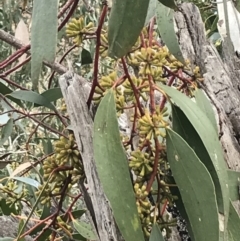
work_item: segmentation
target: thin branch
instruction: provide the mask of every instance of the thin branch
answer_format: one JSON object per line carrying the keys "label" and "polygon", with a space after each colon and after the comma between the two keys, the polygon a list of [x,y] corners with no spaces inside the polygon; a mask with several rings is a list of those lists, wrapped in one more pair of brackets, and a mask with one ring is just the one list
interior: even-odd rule
{"label": "thin branch", "polygon": [[[24,48],[24,44],[19,40],[15,38],[15,37],[8,33],[3,30],[0,30],[0,39],[14,47],[19,49]],[[49,67],[55,71],[60,74],[62,74],[66,73],[68,69],[62,65],[55,62],[53,63],[51,63],[47,61],[43,61],[43,64]],[[30,53],[30,51],[27,52]]]}

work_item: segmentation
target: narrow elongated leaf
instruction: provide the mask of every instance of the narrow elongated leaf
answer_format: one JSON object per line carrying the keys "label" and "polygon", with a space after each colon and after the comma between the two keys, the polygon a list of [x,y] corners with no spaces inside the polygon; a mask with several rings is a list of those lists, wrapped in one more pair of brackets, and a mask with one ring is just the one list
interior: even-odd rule
{"label": "narrow elongated leaf", "polygon": [[42,141],[44,153],[48,155],[49,154],[53,152],[53,146],[51,141],[49,140],[51,139],[44,140],[43,138]]}
{"label": "narrow elongated leaf", "polygon": [[0,237],[0,241],[14,241],[14,238],[8,237]]}
{"label": "narrow elongated leaf", "polygon": [[[5,95],[9,94],[13,92],[13,90],[12,90],[1,82],[0,83],[0,93],[4,95]],[[20,100],[14,98],[10,96],[6,96],[6,97],[18,105],[22,107],[23,107],[23,106]]]}
{"label": "narrow elongated leaf", "polygon": [[[199,158],[204,163],[206,167],[209,171],[214,181],[215,180],[216,180],[218,184],[220,181],[214,166],[211,160],[211,158],[196,130],[194,128],[190,121],[188,119],[179,107],[172,105],[173,130],[179,134],[191,147],[195,152]],[[216,184],[215,186],[216,190],[218,190]]]}
{"label": "narrow elongated leaf", "polygon": [[175,3],[175,0],[159,0],[159,2],[160,2],[165,6],[174,10],[177,10],[178,9]]}
{"label": "narrow elongated leaf", "polygon": [[210,102],[204,93],[201,89],[197,89],[195,92],[195,96],[196,102],[200,109],[204,112],[211,122],[217,133],[218,133],[217,121],[216,123],[216,121],[214,112]]}
{"label": "narrow elongated leaf", "polygon": [[83,48],[82,52],[81,53],[81,64],[82,66],[87,64],[91,64],[93,62],[91,54],[87,49]]}
{"label": "narrow elongated leaf", "polygon": [[0,146],[2,146],[12,133],[14,123],[12,118],[10,118],[6,124],[2,129],[1,133]]}
{"label": "narrow elongated leaf", "polygon": [[[221,219],[225,222],[220,225],[223,229],[220,231],[226,231],[228,215],[229,207],[229,201],[228,178],[226,166],[223,154],[221,145],[219,141],[218,136],[215,130],[210,121],[197,105],[186,96],[175,89],[163,85],[159,83],[159,87],[171,97],[171,98],[179,107],[184,113],[194,128],[201,139],[211,160],[211,161],[208,167],[205,160],[201,159],[203,161],[207,168],[211,166],[214,167],[208,169],[211,175],[215,185],[216,192],[219,211],[222,214]],[[188,134],[191,135],[191,133]]]}
{"label": "narrow elongated leaf", "polygon": [[[170,187],[171,194],[177,197],[178,197],[177,200],[174,201],[176,206],[179,211],[181,216],[186,222],[186,224],[187,230],[191,238],[191,241],[195,241],[192,228],[190,224],[190,223],[185,207],[181,197],[181,194],[178,187],[176,186],[170,186],[169,189]],[[167,183],[176,185],[176,183],[173,177],[172,176],[167,178]]]}
{"label": "narrow elongated leaf", "polygon": [[193,231],[194,240],[203,241],[209,240],[214,241],[219,241],[219,230],[218,211],[215,190],[212,179],[208,171],[204,165],[199,159],[193,150],[182,137],[172,130],[168,129],[167,132],[167,155],[174,178],[179,189],[184,206]]}
{"label": "narrow elongated leaf", "polygon": [[108,55],[114,58],[114,57],[121,58],[129,52],[131,48],[136,42],[144,25],[148,10],[149,0],[113,0],[113,3],[109,19],[108,32],[108,40],[109,44]]}
{"label": "narrow elongated leaf", "polygon": [[[19,233],[22,228],[24,224],[24,221],[22,220],[20,220],[18,228],[18,231]],[[20,238],[19,241],[25,241],[25,240],[24,236],[23,238]]]}
{"label": "narrow elongated leaf", "polygon": [[37,93],[32,91],[18,90],[19,91],[15,91],[10,94],[9,95],[17,99],[23,100],[26,101],[33,103],[40,104],[38,105],[44,106],[54,111],[57,109],[51,103],[48,99],[41,95]]}
{"label": "narrow elongated leaf", "polygon": [[103,98],[98,108],[94,122],[94,139],[93,137],[94,154],[97,170],[102,186],[107,197],[110,202],[113,212],[114,217],[121,233],[126,241],[130,241],[134,240],[143,241],[144,238],[140,222],[137,211],[136,201],[129,173],[128,161],[122,145],[119,133],[118,123],[116,114],[116,110],[113,91],[111,89]]}
{"label": "narrow elongated leaf", "polygon": [[234,0],[236,1],[232,1],[237,11],[240,13],[240,0]]}
{"label": "narrow elongated leaf", "polygon": [[164,241],[164,239],[162,235],[161,231],[158,226],[157,224],[154,224],[152,228],[150,236],[149,241]]}
{"label": "narrow elongated leaf", "polygon": [[228,224],[228,241],[239,241],[240,235],[240,218],[237,212],[232,203],[231,201],[230,203],[229,217]]}
{"label": "narrow elongated leaf", "polygon": [[86,223],[81,221],[73,220],[73,225],[75,229],[76,229],[78,233],[84,237],[89,240],[95,240],[97,239],[96,235],[93,231],[93,230],[90,224]]}
{"label": "narrow elongated leaf", "polygon": [[[48,217],[49,215],[50,217],[50,207],[49,207],[46,205],[44,205],[43,208],[41,215],[40,220],[42,220]],[[37,233],[43,229],[46,225],[47,224],[42,224],[33,229],[31,233],[29,234],[32,235],[33,235]],[[47,230],[44,234],[47,232],[49,232],[49,230]],[[48,235],[50,235],[51,231],[50,232]]]}
{"label": "narrow elongated leaf", "polygon": [[0,202],[0,207],[2,211],[3,214],[8,216],[12,214],[11,213],[15,214],[16,215],[18,214],[18,210],[16,210],[15,206],[12,206],[9,202],[7,205],[6,200],[7,199],[2,199]]}
{"label": "narrow elongated leaf", "polygon": [[42,61],[45,60],[50,62],[54,61],[55,57],[56,48],[57,42],[57,22],[58,4],[59,0],[34,0],[33,5],[32,25],[31,32],[31,50],[32,54],[31,61],[31,75],[33,87],[34,90],[38,90],[38,81],[42,65]]}
{"label": "narrow elongated leaf", "polygon": [[[16,28],[15,33],[15,38],[19,40],[25,45],[29,44],[30,40],[29,39],[29,31],[27,26],[21,18]],[[19,64],[23,63],[26,59],[27,58],[27,54],[24,54],[18,58],[18,63],[16,64]],[[22,69],[22,65],[21,67],[17,69],[17,72],[21,70]]]}
{"label": "narrow elongated leaf", "polygon": [[[76,241],[88,241],[88,240],[78,233],[73,233],[72,235],[72,239]],[[63,241],[69,241],[69,238],[67,237],[63,237]]]}
{"label": "narrow elongated leaf", "polygon": [[150,0],[148,8],[147,17],[146,15],[145,24],[143,25],[147,25],[149,23],[150,19],[154,17],[156,13],[156,5],[158,0]]}
{"label": "narrow elongated leaf", "polygon": [[[71,212],[73,218],[75,219],[79,219],[86,211],[85,209],[78,209],[80,210],[75,210]],[[68,216],[67,216],[64,214],[60,215],[60,217],[61,217],[63,221],[67,221],[68,220]]]}
{"label": "narrow elongated leaf", "polygon": [[26,177],[13,177],[11,178],[21,182],[25,183],[34,187],[37,188],[40,186],[40,183],[37,181],[33,179]]}
{"label": "narrow elongated leaf", "polygon": [[157,2],[156,11],[156,19],[159,32],[160,32],[161,38],[164,42],[168,48],[171,54],[178,60],[183,63],[184,63],[184,59],[180,49],[174,28],[174,15],[173,17],[174,12],[175,11],[165,6],[159,2]]}
{"label": "narrow elongated leaf", "polygon": [[240,172],[231,170],[226,171],[228,172],[228,179],[229,191],[229,195],[231,200],[234,201],[240,200]]}
{"label": "narrow elongated leaf", "polygon": [[53,102],[63,97],[60,87],[55,87],[57,88],[53,88],[45,91],[46,92],[44,92],[40,94],[51,102]]}

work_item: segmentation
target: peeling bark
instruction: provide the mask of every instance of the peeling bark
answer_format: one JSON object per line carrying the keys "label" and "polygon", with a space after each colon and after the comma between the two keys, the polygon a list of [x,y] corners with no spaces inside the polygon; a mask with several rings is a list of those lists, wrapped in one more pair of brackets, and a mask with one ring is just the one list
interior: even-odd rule
{"label": "peeling bark", "polygon": [[[109,202],[106,197],[103,190],[97,173],[93,155],[93,119],[91,113],[88,109],[86,102],[89,91],[89,86],[83,78],[79,78],[78,76],[68,72],[60,78],[59,82],[67,107],[69,116],[71,121],[71,125],[74,132],[78,147],[82,157],[85,173],[90,192],[90,198],[88,197],[88,193],[84,192],[86,206],[90,212],[88,216],[93,226],[95,225],[96,232],[98,233],[100,241],[119,241],[123,240],[115,222]],[[82,184],[80,189],[84,189],[84,184]]]}
{"label": "peeling bark", "polygon": [[200,67],[204,80],[201,86],[211,101],[215,108],[216,116],[218,123],[221,143],[223,147],[226,161],[230,169],[239,170],[240,150],[238,142],[240,131],[240,94],[238,89],[239,69],[239,62],[234,55],[233,48],[231,48],[231,43],[226,39],[223,46],[224,59],[222,60],[215,47],[206,39],[204,26],[201,17],[199,10],[193,3],[183,3],[181,6],[181,11],[175,13],[175,20],[178,30],[177,35],[183,55],[187,59],[189,59],[192,65],[196,65]]}

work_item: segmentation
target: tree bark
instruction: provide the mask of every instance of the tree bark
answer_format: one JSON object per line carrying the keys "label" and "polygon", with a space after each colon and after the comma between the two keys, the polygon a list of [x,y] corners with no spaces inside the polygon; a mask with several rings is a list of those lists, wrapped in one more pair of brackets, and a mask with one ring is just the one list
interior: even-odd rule
{"label": "tree bark", "polygon": [[85,192],[83,183],[79,186],[83,192],[86,205],[88,207],[89,213],[88,217],[98,234],[100,241],[119,241],[123,240],[115,222],[111,209],[110,204],[105,195],[100,182],[96,169],[96,167],[93,156],[93,117],[86,104],[87,98],[89,91],[89,86],[84,79],[79,77],[73,73],[69,72],[59,78],[59,83],[67,106],[68,112],[71,122],[71,126],[74,132],[78,147],[82,157],[85,173],[89,188],[91,194]]}
{"label": "tree bark", "polygon": [[201,86],[211,101],[215,110],[219,128],[219,136],[225,155],[225,159],[229,167],[234,170],[239,170],[240,150],[239,146],[240,122],[240,94],[238,89],[239,71],[239,61],[235,56],[231,41],[227,39],[224,40],[223,47],[223,59],[222,59],[214,46],[206,39],[204,25],[198,8],[193,3],[183,3],[181,6],[181,12],[175,12],[175,20],[177,28],[177,37],[184,57],[190,60],[191,64],[199,66],[204,80]]}

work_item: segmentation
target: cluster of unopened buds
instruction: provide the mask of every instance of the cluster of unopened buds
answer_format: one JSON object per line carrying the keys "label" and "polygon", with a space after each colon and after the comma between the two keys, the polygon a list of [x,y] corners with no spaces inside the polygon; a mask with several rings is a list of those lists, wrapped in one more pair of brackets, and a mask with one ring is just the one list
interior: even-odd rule
{"label": "cluster of unopened buds", "polygon": [[146,140],[150,140],[158,136],[162,136],[164,139],[166,135],[165,132],[161,131],[161,128],[164,129],[169,125],[164,119],[164,117],[168,116],[167,110],[166,106],[164,109],[160,111],[159,109],[153,114],[151,116],[149,110],[146,109],[145,111],[145,115],[141,117],[138,121],[139,134],[140,136],[144,136]]}
{"label": "cluster of unopened buds", "polygon": [[10,205],[19,204],[21,207],[21,200],[27,200],[29,193],[24,184],[20,190],[18,185],[16,181],[12,180],[9,180],[6,185],[0,187],[0,190],[3,196],[6,196],[6,204],[12,204]]}
{"label": "cluster of unopened buds", "polygon": [[136,201],[137,209],[142,225],[144,233],[148,238],[150,236],[149,227],[150,226],[151,226],[153,222],[153,218],[151,215],[151,206],[152,206],[149,200],[148,199],[148,193],[146,190],[146,185],[142,185],[138,183],[135,183],[134,188],[135,193],[136,197]]}
{"label": "cluster of unopened buds", "polygon": [[[70,190],[72,186],[85,176],[83,166],[81,160],[81,156],[75,145],[74,137],[71,133],[68,138],[62,137],[54,143],[54,148],[55,154],[46,158],[43,164],[44,180],[47,181],[50,177],[49,184],[45,188],[42,196],[41,197],[41,203],[44,204],[49,203],[52,195],[57,196],[61,194],[61,190],[68,176],[71,175],[71,181],[68,185],[68,190]],[[42,192],[43,186],[41,185],[36,193],[38,195]]]}
{"label": "cluster of unopened buds", "polygon": [[73,18],[70,21],[67,25],[66,28],[66,33],[68,37],[74,37],[73,42],[78,46],[82,43],[84,34],[93,34],[95,30],[93,22],[89,22],[86,26],[85,23],[85,21],[83,16],[82,15],[79,19]]}

